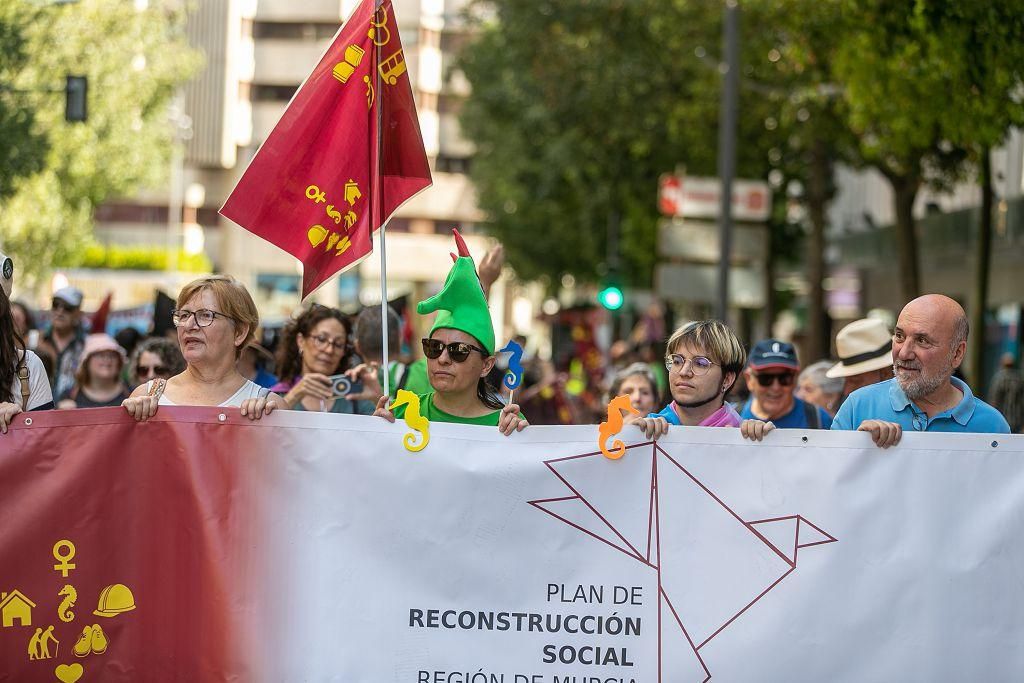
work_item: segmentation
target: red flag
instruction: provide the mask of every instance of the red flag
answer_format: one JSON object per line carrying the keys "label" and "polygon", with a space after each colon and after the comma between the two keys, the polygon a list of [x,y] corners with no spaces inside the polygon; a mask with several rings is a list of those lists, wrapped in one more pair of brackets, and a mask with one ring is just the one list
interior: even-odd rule
{"label": "red flag", "polygon": [[95,333],[100,333],[105,331],[111,307],[113,291],[107,293],[100,306],[92,315],[91,320],[90,330]]}
{"label": "red flag", "polygon": [[356,264],[372,252],[372,236],[403,202],[432,183],[422,139],[392,0],[385,0],[375,9],[375,0],[363,0],[338,34],[315,69],[298,90],[276,127],[265,141],[221,209],[221,214],[297,257],[303,264],[303,298],[336,273]]}

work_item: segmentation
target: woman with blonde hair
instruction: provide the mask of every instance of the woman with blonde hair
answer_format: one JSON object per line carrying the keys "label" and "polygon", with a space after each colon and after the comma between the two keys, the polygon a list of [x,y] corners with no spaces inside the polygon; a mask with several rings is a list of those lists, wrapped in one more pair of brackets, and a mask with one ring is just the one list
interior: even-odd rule
{"label": "woman with blonde hair", "polygon": [[670,425],[685,426],[738,427],[742,421],[736,410],[724,399],[740,375],[746,361],[746,352],[733,331],[723,322],[716,319],[688,322],[675,331],[668,341],[665,363],[669,373],[669,385],[672,401],[660,412],[649,414],[645,417],[631,416],[626,422],[640,427],[649,439],[666,434]]}
{"label": "woman with blonde hair", "polygon": [[185,286],[179,294],[172,318],[177,331],[178,342],[186,364],[184,371],[166,380],[155,379],[139,386],[123,404],[130,415],[141,421],[154,415],[159,405],[174,405],[240,407],[242,415],[254,421],[278,408],[286,407],[281,398],[242,376],[237,370],[236,362],[243,349],[254,339],[259,323],[259,315],[251,296],[244,286],[231,276],[215,275],[196,280]]}

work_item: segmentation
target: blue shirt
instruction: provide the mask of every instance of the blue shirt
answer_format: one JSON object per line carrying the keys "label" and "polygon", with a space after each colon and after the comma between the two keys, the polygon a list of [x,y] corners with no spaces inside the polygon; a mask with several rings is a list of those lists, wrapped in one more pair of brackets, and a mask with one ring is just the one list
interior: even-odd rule
{"label": "blue shirt", "polygon": [[[771,420],[776,428],[808,428],[812,425],[808,424],[806,404],[801,399],[794,397],[794,404],[790,411],[780,418]],[[832,425],[832,417],[823,409],[812,406],[810,408],[818,412],[821,429],[829,429]],[[762,419],[752,413],[752,397],[742,407],[740,414],[743,419]]]}
{"label": "blue shirt", "polygon": [[969,387],[955,376],[949,379],[963,394],[962,399],[956,406],[929,419],[923,411],[910,401],[895,379],[886,380],[854,391],[843,404],[836,416],[831,428],[835,430],[856,430],[863,421],[872,419],[898,423],[907,431],[990,433],[1009,433],[1010,429],[1004,417],[995,409],[973,395]]}

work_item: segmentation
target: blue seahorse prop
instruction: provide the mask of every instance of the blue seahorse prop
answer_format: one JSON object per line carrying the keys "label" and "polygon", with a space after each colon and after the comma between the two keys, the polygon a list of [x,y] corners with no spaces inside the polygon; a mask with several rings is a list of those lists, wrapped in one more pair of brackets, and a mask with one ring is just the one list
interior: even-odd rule
{"label": "blue seahorse prop", "polygon": [[508,364],[508,368],[503,378],[503,383],[506,388],[513,390],[517,388],[521,383],[524,370],[521,364],[523,353],[521,345],[511,339],[498,353],[510,353],[511,357]]}

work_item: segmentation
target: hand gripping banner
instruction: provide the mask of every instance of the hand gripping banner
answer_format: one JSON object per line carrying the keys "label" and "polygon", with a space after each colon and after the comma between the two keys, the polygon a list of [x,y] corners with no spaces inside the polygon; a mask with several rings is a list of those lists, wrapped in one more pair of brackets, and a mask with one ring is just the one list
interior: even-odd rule
{"label": "hand gripping banner", "polygon": [[880,452],[863,433],[776,431],[762,444],[744,442],[736,429],[679,428],[654,444],[630,427],[619,434],[626,452],[614,461],[600,452],[598,427],[531,427],[506,439],[493,428],[432,424],[429,443],[417,453],[404,448],[407,425],[361,416],[279,412],[252,424],[230,409],[164,407],[151,422],[135,424],[119,408],[20,414],[0,446],[0,681],[334,681],[380,683],[698,683],[708,681],[1017,680],[1024,668],[1021,568],[1024,564],[1024,438],[1013,436],[907,434],[898,448]]}

